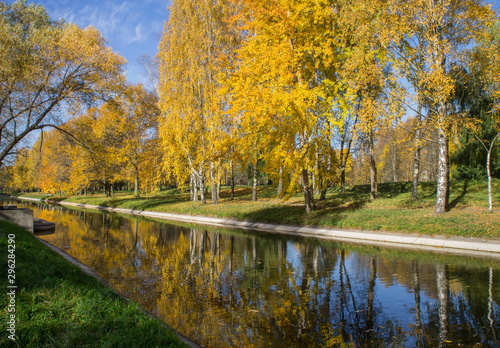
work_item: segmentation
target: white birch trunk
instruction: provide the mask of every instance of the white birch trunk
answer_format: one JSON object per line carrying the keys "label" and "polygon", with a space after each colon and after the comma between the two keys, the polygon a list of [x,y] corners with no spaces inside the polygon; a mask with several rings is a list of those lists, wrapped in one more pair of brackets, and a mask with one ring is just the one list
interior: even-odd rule
{"label": "white birch trunk", "polygon": [[421,154],[420,133],[420,129],[417,129],[415,139],[415,147],[414,156],[413,171],[412,186],[412,190],[411,199],[414,201],[418,199],[418,186],[420,171],[420,160]]}
{"label": "white birch trunk", "polygon": [[191,178],[193,185],[193,201],[196,202],[198,201],[198,187],[196,177],[194,173],[191,174]]}
{"label": "white birch trunk", "polygon": [[438,167],[437,190],[436,199],[435,214],[442,214],[448,210],[449,198],[449,165],[448,140],[446,135],[443,129],[439,127],[439,148]]}
{"label": "white birch trunk", "polygon": [[448,331],[448,310],[449,292],[449,288],[446,269],[444,265],[437,265],[437,277],[438,307],[439,329],[439,339],[438,346],[440,347],[444,346],[445,341],[447,341]]}
{"label": "white birch trunk", "polygon": [[378,192],[377,179],[377,171],[375,159],[374,146],[373,132],[370,132],[369,139],[369,153],[370,175],[370,182],[371,186],[370,197],[371,200],[375,200],[377,197]]}
{"label": "white birch trunk", "polygon": [[220,161],[219,159],[217,170],[217,179],[216,186],[217,200],[220,200],[220,191],[221,173],[221,166]]}
{"label": "white birch trunk", "polygon": [[252,201],[256,201],[257,199],[257,162],[255,162],[253,169],[253,184],[252,197]]}
{"label": "white birch trunk", "polygon": [[496,140],[500,135],[500,133],[495,136],[487,152],[487,161],[486,165],[487,169],[488,185],[488,193],[489,211],[491,212],[493,208],[492,207],[492,198],[491,177],[491,154],[494,149],[495,149],[494,145]]}
{"label": "white birch trunk", "polygon": [[231,188],[231,195],[230,199],[233,200],[234,200],[234,190],[235,186],[234,177],[234,166],[233,161],[231,158],[230,165],[230,173],[231,179],[230,177],[231,183],[230,182]]}
{"label": "white birch trunk", "polygon": [[217,196],[217,192],[215,180],[215,170],[213,161],[211,161],[210,164],[210,176],[211,192],[211,196],[212,204],[215,205],[218,203]]}
{"label": "white birch trunk", "polygon": [[198,180],[199,180],[199,184],[201,200],[202,204],[206,204],[205,191],[205,180],[204,175],[202,172]]}

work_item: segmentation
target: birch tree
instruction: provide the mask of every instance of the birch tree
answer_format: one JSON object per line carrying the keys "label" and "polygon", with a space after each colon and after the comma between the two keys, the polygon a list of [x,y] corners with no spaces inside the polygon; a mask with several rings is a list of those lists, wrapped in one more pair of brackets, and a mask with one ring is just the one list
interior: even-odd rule
{"label": "birch tree", "polygon": [[428,0],[406,1],[394,0],[389,2],[388,21],[381,40],[389,46],[395,43],[396,47],[403,41],[400,51],[405,52],[399,55],[399,68],[406,72],[405,76],[411,76],[411,81],[420,102],[424,99],[429,102],[428,114],[424,118],[433,124],[438,133],[439,153],[435,213],[440,214],[448,210],[449,196],[449,138],[452,126],[457,120],[457,115],[449,111],[449,101],[452,96],[456,77],[449,73],[455,66],[463,64],[466,52],[470,49],[470,45],[491,23],[494,12],[480,0]]}
{"label": "birch tree", "polygon": [[304,195],[305,209],[309,214],[314,207],[314,201],[311,177],[317,162],[314,149],[320,149],[319,143],[326,143],[329,135],[325,126],[325,119],[329,119],[332,124],[338,124],[331,114],[331,103],[336,83],[331,74],[332,68],[337,59],[336,52],[337,45],[331,33],[335,16],[335,9],[329,2],[317,1],[291,1],[277,0],[269,2],[258,0],[239,1],[240,9],[236,17],[241,29],[247,35],[238,50],[238,68],[232,78],[233,113],[244,131],[245,142],[250,143],[258,140],[260,148],[264,149],[261,157],[265,164],[266,172],[273,178],[292,177],[287,184],[288,198],[296,189],[300,182]]}
{"label": "birch tree", "polygon": [[[222,58],[234,43],[234,38],[228,25],[229,8],[224,0],[191,1],[174,1],[170,9],[170,16],[163,33],[159,48],[160,80],[159,87],[161,116],[159,121],[161,142],[169,160],[166,164],[181,185],[192,175],[200,189],[202,203],[206,203],[205,188],[207,173],[211,174],[212,192],[216,192],[215,175],[215,164],[224,154],[225,127],[224,122],[225,98],[218,93],[221,87],[218,81],[218,75],[224,66]],[[212,194],[212,203],[217,204],[217,196]],[[193,198],[198,199],[196,194]]]}

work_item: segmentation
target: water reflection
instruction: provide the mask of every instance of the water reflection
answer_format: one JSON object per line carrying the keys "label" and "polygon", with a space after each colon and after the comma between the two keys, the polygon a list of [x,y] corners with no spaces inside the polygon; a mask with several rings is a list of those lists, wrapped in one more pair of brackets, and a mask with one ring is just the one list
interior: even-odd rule
{"label": "water reflection", "polygon": [[290,239],[279,236],[188,226],[179,226],[146,220],[40,205],[35,207],[35,216],[57,223],[57,233],[42,238],[65,250],[94,269],[120,292],[133,299],[146,309],[161,317],[171,326],[204,345],[214,347],[278,347],[407,346],[412,347],[471,346],[476,345],[498,347],[500,326],[500,269],[494,261],[466,262],[461,258],[353,247],[312,239]]}

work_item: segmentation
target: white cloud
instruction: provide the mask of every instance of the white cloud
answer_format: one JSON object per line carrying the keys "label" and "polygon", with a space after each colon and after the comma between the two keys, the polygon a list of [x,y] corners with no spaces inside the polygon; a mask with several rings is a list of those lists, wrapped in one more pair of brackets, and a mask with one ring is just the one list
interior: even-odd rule
{"label": "white cloud", "polygon": [[95,26],[105,37],[110,37],[115,36],[123,30],[123,27],[135,17],[134,11],[132,11],[128,2],[116,3],[110,1],[106,1],[100,5],[88,4],[80,10],[78,12],[76,16],[78,22],[85,22],[84,26],[91,25]]}
{"label": "white cloud", "polygon": [[124,56],[129,62],[128,76],[134,80],[140,80],[137,69],[130,67],[136,58],[144,54],[154,55],[155,54],[164,23],[168,16],[168,9],[171,4],[172,0],[128,0],[124,1],[116,0],[28,0],[42,5],[46,8],[50,15],[54,19],[64,18],[66,22],[72,22],[83,28],[91,25],[97,28],[107,40],[109,45],[116,51]]}
{"label": "white cloud", "polygon": [[133,42],[142,42],[147,38],[147,34],[144,32],[145,30],[142,24],[143,23],[140,23],[136,25],[135,30],[135,37],[130,41]]}

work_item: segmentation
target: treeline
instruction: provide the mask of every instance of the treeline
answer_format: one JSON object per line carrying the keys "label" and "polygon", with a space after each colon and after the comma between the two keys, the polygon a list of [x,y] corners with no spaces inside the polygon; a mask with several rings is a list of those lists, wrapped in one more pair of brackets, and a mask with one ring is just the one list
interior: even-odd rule
{"label": "treeline", "polygon": [[136,190],[152,190],[167,184],[191,189],[191,199],[205,203],[209,186],[212,204],[217,204],[221,182],[234,186],[234,172],[249,169],[256,199],[258,176],[263,175],[278,187],[278,196],[285,199],[298,191],[303,191],[306,211],[310,212],[315,206],[315,199],[324,199],[327,188],[337,184],[344,191],[347,183],[371,183],[371,199],[376,199],[378,181],[413,181],[412,198],[417,200],[419,179],[437,181],[436,213],[448,210],[450,173],[460,177],[499,176],[498,153],[493,150],[499,139],[498,108],[500,35],[495,13],[480,0],[393,1],[342,0],[338,1],[185,0],[173,1],[156,57],[146,63],[155,87],[127,86],[123,83],[94,106],[77,113],[55,131],[43,135],[31,151],[22,150],[9,170],[18,189],[31,187],[69,192],[81,192],[90,187],[102,186],[109,192],[116,183],[133,182]]}

